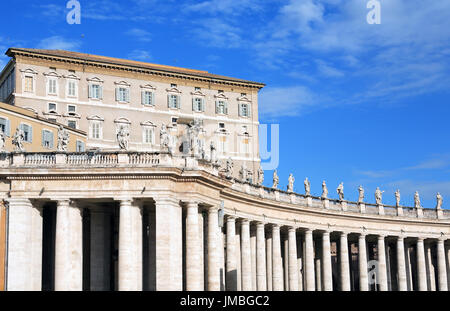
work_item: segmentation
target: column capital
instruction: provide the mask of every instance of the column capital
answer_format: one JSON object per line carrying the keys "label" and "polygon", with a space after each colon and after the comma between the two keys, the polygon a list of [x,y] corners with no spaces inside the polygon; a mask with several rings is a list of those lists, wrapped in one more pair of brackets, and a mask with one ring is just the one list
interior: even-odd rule
{"label": "column capital", "polygon": [[417,242],[424,242],[425,238],[421,237],[417,237]]}
{"label": "column capital", "polygon": [[386,237],[386,235],[384,234],[378,234],[377,237],[378,240],[384,240]]}
{"label": "column capital", "polygon": [[233,215],[230,215],[226,214],[225,217],[226,217],[226,221],[229,222],[236,222],[237,217]]}
{"label": "column capital", "polygon": [[198,208],[199,206],[199,202],[197,201],[181,201],[182,205],[183,205],[188,208]]}
{"label": "column capital", "polygon": [[404,240],[405,237],[403,235],[399,235],[398,237],[397,235],[397,240],[400,241]]}
{"label": "column capital", "polygon": [[260,227],[263,226],[265,226],[266,223],[262,221],[256,221],[256,225]]}
{"label": "column capital", "polygon": [[248,225],[246,224],[250,225],[250,220],[246,218],[239,218],[238,221],[240,224],[244,224]]}
{"label": "column capital", "polygon": [[365,238],[364,239],[367,237],[367,233],[365,232],[360,232],[359,234],[359,238],[361,239]]}
{"label": "column capital", "polygon": [[295,233],[297,228],[294,226],[288,226],[288,231],[290,232],[294,231]]}
{"label": "column capital", "polygon": [[330,230],[323,230],[322,233],[323,236],[330,236],[331,232]]}

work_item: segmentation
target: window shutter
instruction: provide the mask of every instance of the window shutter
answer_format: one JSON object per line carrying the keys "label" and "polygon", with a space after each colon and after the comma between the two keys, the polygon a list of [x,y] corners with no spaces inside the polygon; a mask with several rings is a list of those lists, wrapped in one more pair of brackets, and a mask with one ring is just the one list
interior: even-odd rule
{"label": "window shutter", "polygon": [[6,119],[5,122],[6,120],[5,125],[5,132],[4,134],[9,137],[10,135],[10,120]]}
{"label": "window shutter", "polygon": [[45,147],[46,135],[46,131],[44,130],[42,130],[42,139],[41,143],[43,147]]}
{"label": "window shutter", "polygon": [[176,108],[180,109],[181,107],[181,98],[178,94],[177,97],[177,107]]}
{"label": "window shutter", "polygon": [[151,96],[151,100],[150,104],[153,106],[155,106],[155,93],[154,92],[150,92]]}
{"label": "window shutter", "polygon": [[92,94],[93,92],[92,88],[92,84],[89,84],[88,87],[88,98],[92,98]]}
{"label": "window shutter", "polygon": [[28,138],[28,142],[32,143],[32,139],[33,135],[32,126],[28,126],[29,132]]}
{"label": "window shutter", "polygon": [[242,113],[243,112],[242,109],[242,104],[239,103],[238,105],[239,115],[240,116],[242,117],[243,116]]}
{"label": "window shutter", "polygon": [[101,85],[100,84],[98,89],[99,93],[99,99],[103,99],[103,86]]}
{"label": "window shutter", "polygon": [[171,99],[170,94],[168,95],[167,96],[168,107],[171,108],[172,107],[171,103]]}
{"label": "window shutter", "polygon": [[130,102],[130,90],[131,89],[127,88],[125,93],[126,95],[126,102]]}
{"label": "window shutter", "polygon": [[206,108],[205,110],[205,101],[203,97],[201,100],[201,111],[204,112],[205,112]]}
{"label": "window shutter", "polygon": [[215,106],[216,114],[220,113],[219,112],[218,101],[215,101]]}
{"label": "window shutter", "polygon": [[195,103],[195,98],[192,98],[192,109],[193,111],[197,111]]}
{"label": "window shutter", "polygon": [[119,101],[120,97],[119,99],[119,88],[117,87],[115,91],[116,97],[116,101]]}
{"label": "window shutter", "polygon": [[247,104],[247,117],[250,117],[251,115],[251,105],[249,104]]}
{"label": "window shutter", "polygon": [[224,114],[228,114],[228,103],[226,102],[224,102]]}
{"label": "window shutter", "polygon": [[142,105],[146,105],[147,104],[146,101],[146,91],[142,91],[141,94],[141,101]]}
{"label": "window shutter", "polygon": [[54,146],[54,136],[53,132],[48,132],[48,138],[50,143],[49,144],[49,148],[51,148],[51,150]]}

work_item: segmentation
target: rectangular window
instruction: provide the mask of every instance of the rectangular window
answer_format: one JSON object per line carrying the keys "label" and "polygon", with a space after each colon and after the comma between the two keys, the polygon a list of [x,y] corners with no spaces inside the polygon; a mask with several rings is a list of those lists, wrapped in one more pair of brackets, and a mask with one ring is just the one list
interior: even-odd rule
{"label": "rectangular window", "polygon": [[178,118],[174,117],[172,119],[172,126],[175,126],[173,127],[177,126],[177,124]]}
{"label": "rectangular window", "polygon": [[75,97],[76,97],[76,82],[74,81],[68,81],[68,96]]}
{"label": "rectangular window", "polygon": [[76,145],[76,151],[79,152],[84,152],[85,150],[85,143],[81,141],[77,140]]}
{"label": "rectangular window", "polygon": [[98,84],[90,84],[89,87],[89,98],[96,99],[102,99],[102,86]]}
{"label": "rectangular window", "polygon": [[67,106],[68,113],[76,113],[76,106],[74,105],[68,105],[68,108]]}
{"label": "rectangular window", "polygon": [[150,144],[154,144],[153,137],[154,129],[151,127],[144,127],[143,132],[143,143]]}
{"label": "rectangular window", "polygon": [[129,102],[129,88],[121,87],[120,87],[116,89],[116,100],[120,102]]}
{"label": "rectangular window", "polygon": [[57,107],[56,103],[48,103],[48,112],[55,112],[57,111]]}
{"label": "rectangular window", "polygon": [[244,117],[250,117],[250,105],[248,104],[239,104],[239,116]]}
{"label": "rectangular window", "polygon": [[31,92],[35,91],[33,89],[33,77],[31,76],[25,76],[24,91],[27,92]]}
{"label": "rectangular window", "polygon": [[0,129],[6,136],[10,136],[10,121],[8,119],[4,118],[0,118]]}
{"label": "rectangular window", "polygon": [[75,129],[77,128],[77,124],[76,121],[70,120],[68,122],[68,127]]}
{"label": "rectangular window", "polygon": [[219,153],[223,153],[227,152],[227,141],[226,136],[219,136],[218,145],[218,151]]}
{"label": "rectangular window", "polygon": [[204,100],[202,98],[196,97],[194,98],[193,99],[193,111],[197,112],[201,112],[205,111],[204,106]]}
{"label": "rectangular window", "polygon": [[227,103],[224,101],[217,101],[216,104],[216,113],[219,114],[228,114],[228,112]]}
{"label": "rectangular window", "polygon": [[168,96],[168,104],[169,108],[178,109],[181,107],[180,102],[180,96],[178,95],[171,94],[169,95]]}
{"label": "rectangular window", "polygon": [[143,91],[142,94],[142,104],[145,105],[154,105],[153,92],[149,91]]}
{"label": "rectangular window", "polygon": [[242,138],[241,143],[241,153],[246,154],[250,153],[249,152],[249,139],[247,138]]}
{"label": "rectangular window", "polygon": [[52,78],[48,80],[48,94],[56,95],[57,93],[57,80]]}
{"label": "rectangular window", "polygon": [[102,131],[101,123],[99,122],[92,122],[91,127],[91,138],[96,139],[101,139],[101,129]]}
{"label": "rectangular window", "polygon": [[32,127],[29,125],[21,123],[20,126],[20,127],[24,134],[24,141],[31,143],[32,141]]}
{"label": "rectangular window", "polygon": [[51,149],[53,148],[54,138],[53,133],[52,131],[44,130],[42,132],[42,145],[44,148]]}

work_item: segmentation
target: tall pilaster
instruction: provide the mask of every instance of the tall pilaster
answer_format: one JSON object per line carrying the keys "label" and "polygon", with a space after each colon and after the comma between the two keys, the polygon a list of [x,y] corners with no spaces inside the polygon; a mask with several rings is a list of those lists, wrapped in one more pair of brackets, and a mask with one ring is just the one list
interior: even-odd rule
{"label": "tall pilaster", "polygon": [[388,291],[387,269],[386,262],[385,238],[383,235],[379,235],[377,238],[377,242],[378,266],[378,273],[377,278],[379,283],[379,287],[380,291]]}
{"label": "tall pilaster", "polygon": [[272,227],[272,247],[273,245],[272,254],[272,258],[273,270],[272,274],[273,278],[273,291],[283,291],[282,261],[281,252],[281,248],[280,229],[279,225],[274,224]]}
{"label": "tall pilaster", "polygon": [[407,291],[407,277],[406,272],[404,243],[404,238],[400,235],[397,239],[397,262],[398,284],[398,290],[401,291]]}
{"label": "tall pilaster", "polygon": [[348,246],[347,233],[345,232],[341,232],[340,235],[340,262],[341,284],[341,291],[351,291],[350,282],[349,258],[348,250]]}
{"label": "tall pilaster", "polygon": [[298,291],[298,271],[297,252],[296,229],[293,227],[289,227],[288,230],[288,244],[289,252],[288,250],[289,258],[288,268],[289,270],[289,290],[292,291]]}
{"label": "tall pilaster", "polygon": [[226,221],[226,252],[227,250],[226,259],[226,291],[237,291],[237,275],[236,244],[235,237],[236,239],[235,228],[236,224],[235,217],[231,216],[227,216]]}
{"label": "tall pilaster", "polygon": [[419,291],[427,291],[427,285],[426,266],[425,257],[424,242],[424,238],[419,238],[418,237],[416,246],[417,248],[417,265],[418,283],[418,287]]}
{"label": "tall pilaster", "polygon": [[437,253],[438,275],[438,281],[439,291],[448,291],[448,286],[447,273],[446,268],[447,270],[446,263],[445,254],[444,239],[440,238],[437,242]]}
{"label": "tall pilaster", "polygon": [[266,243],[265,238],[264,223],[258,221],[256,229],[256,259],[257,289],[259,291],[267,291],[266,266]]}
{"label": "tall pilaster", "polygon": [[274,290],[273,289],[272,276],[273,263],[272,265],[272,248],[273,250],[272,243],[272,238],[271,234],[268,234],[266,238],[266,270],[267,290],[270,291]]}
{"label": "tall pilaster", "polygon": [[314,257],[313,234],[313,230],[309,229],[308,228],[305,232],[305,261],[306,285],[306,290],[309,291],[315,291],[315,280],[314,261]]}
{"label": "tall pilaster", "polygon": [[359,235],[358,242],[358,252],[359,274],[359,283],[360,291],[368,291],[369,289],[368,278],[368,268],[367,255],[366,240],[366,236],[363,232]]}
{"label": "tall pilaster", "polygon": [[57,201],[56,222],[55,257],[55,291],[82,291],[82,210],[75,206],[75,202],[65,199]]}
{"label": "tall pilaster", "polygon": [[218,210],[219,209],[215,206],[208,208],[208,291],[221,291],[220,282],[220,258],[219,241]]}
{"label": "tall pilaster", "polygon": [[324,291],[332,291],[333,289],[332,278],[332,273],[331,252],[330,237],[330,233],[329,231],[325,231],[322,235],[322,254],[323,276],[323,287]]}
{"label": "tall pilaster", "polygon": [[251,263],[251,256],[250,233],[250,223],[248,219],[241,219],[241,252],[242,264],[241,268],[242,274],[242,291],[251,291],[252,289]]}
{"label": "tall pilaster", "polygon": [[199,237],[198,214],[198,202],[187,202],[186,205],[186,291],[197,291],[201,290],[200,267]]}

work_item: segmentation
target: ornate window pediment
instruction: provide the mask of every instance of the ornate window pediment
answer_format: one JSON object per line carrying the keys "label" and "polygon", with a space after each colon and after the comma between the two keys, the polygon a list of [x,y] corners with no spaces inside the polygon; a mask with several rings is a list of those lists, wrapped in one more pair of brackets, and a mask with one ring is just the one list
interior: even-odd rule
{"label": "ornate window pediment", "polygon": [[44,73],[43,72],[44,76],[48,77],[59,78],[63,77],[54,71],[50,71],[52,72]]}
{"label": "ornate window pediment", "polygon": [[67,75],[62,76],[67,79],[81,80],[80,79],[80,78],[74,74],[71,74]]}
{"label": "ornate window pediment", "polygon": [[146,85],[141,85],[139,86],[143,89],[152,90],[156,90],[156,87],[155,87],[150,84],[144,84]]}
{"label": "ornate window pediment", "polygon": [[182,92],[176,87],[170,87],[172,88],[167,88],[166,91],[169,92],[173,93],[177,93],[181,94]]}
{"label": "ornate window pediment", "polygon": [[94,78],[87,78],[87,81],[90,82],[98,83],[102,83],[105,82],[101,79],[97,77],[92,77]]}
{"label": "ornate window pediment", "polygon": [[152,127],[156,127],[156,125],[152,122],[148,120],[148,121],[141,122],[140,125],[143,126]]}
{"label": "ornate window pediment", "polygon": [[241,101],[251,103],[251,101],[246,95],[242,95],[244,96],[241,96],[237,98],[237,101]]}
{"label": "ornate window pediment", "polygon": [[128,124],[128,125],[132,123],[126,118],[124,117],[120,117],[116,119],[115,118],[114,123],[119,124]]}
{"label": "ornate window pediment", "polygon": [[93,116],[89,116],[88,115],[87,120],[94,121],[104,121],[104,118],[101,117],[97,115],[91,115]]}
{"label": "ornate window pediment", "polygon": [[38,114],[38,111],[35,109],[31,107],[24,107],[24,109],[28,110],[36,114]]}
{"label": "ornate window pediment", "polygon": [[224,93],[220,93],[213,96],[217,99],[221,99],[228,100],[228,99],[227,95],[226,97]]}
{"label": "ornate window pediment", "polygon": [[28,69],[21,69],[20,71],[24,74],[30,74],[37,75],[38,73],[38,72],[30,68],[26,68]]}
{"label": "ornate window pediment", "polygon": [[130,87],[132,85],[125,81],[120,81],[118,82],[114,82],[115,85],[118,86]]}
{"label": "ornate window pediment", "polygon": [[201,96],[205,97],[207,95],[205,94],[199,90],[195,90],[197,91],[191,92],[191,95],[196,96]]}

